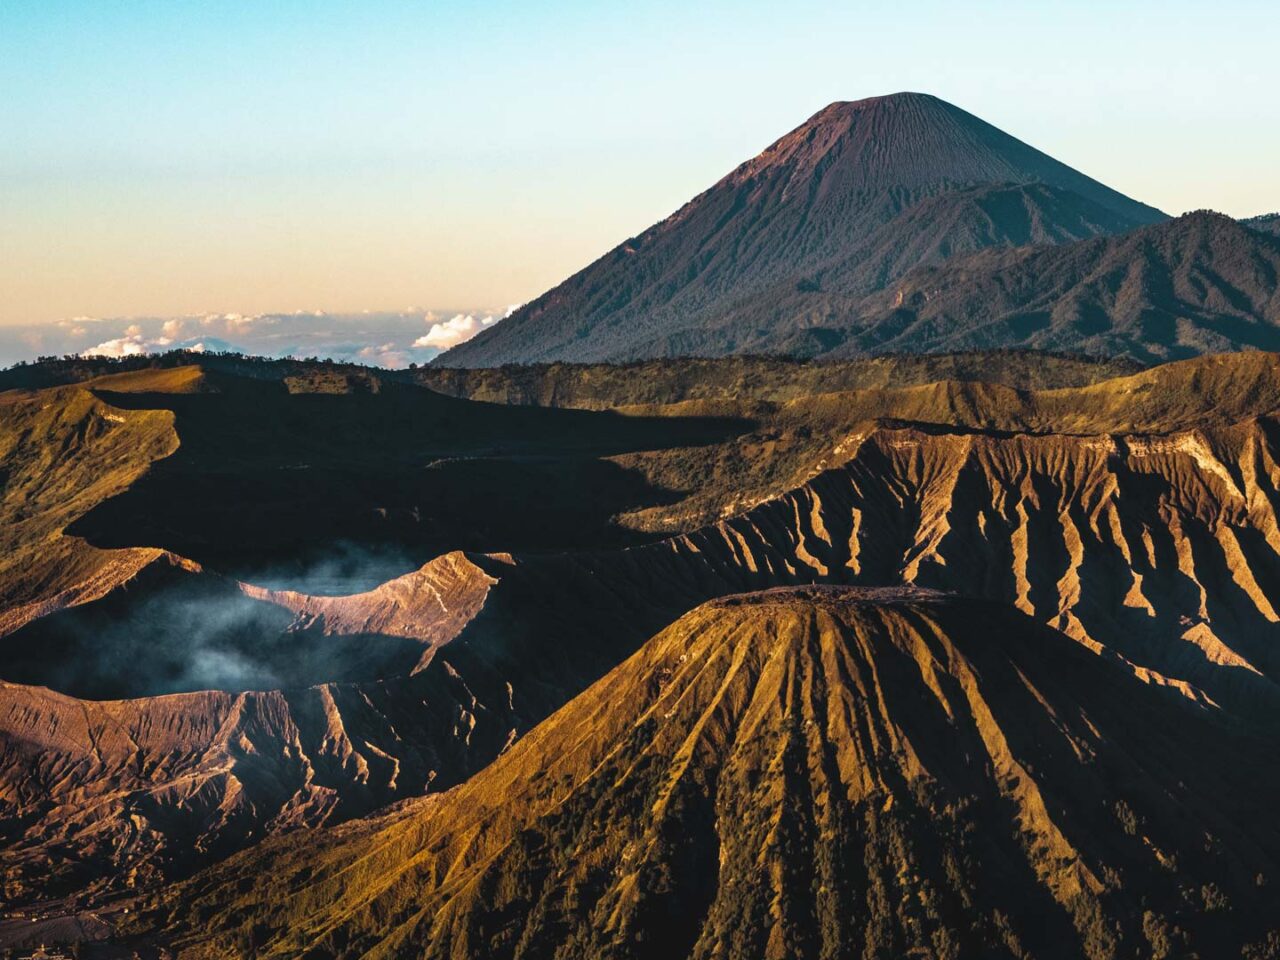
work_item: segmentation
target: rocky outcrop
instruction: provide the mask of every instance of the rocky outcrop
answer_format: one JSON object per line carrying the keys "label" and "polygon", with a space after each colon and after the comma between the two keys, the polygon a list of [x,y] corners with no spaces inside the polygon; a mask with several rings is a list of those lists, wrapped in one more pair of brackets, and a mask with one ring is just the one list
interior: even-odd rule
{"label": "rocky outcrop", "polygon": [[435,648],[455,638],[481,611],[489,590],[497,582],[464,553],[455,552],[436,558],[418,570],[389,581],[367,592],[344,596],[314,596],[286,590],[269,590],[250,584],[239,585],[246,596],[290,610],[297,617],[291,629],[304,630],[318,629],[326,635],[374,635],[410,638],[422,644],[423,654],[413,672],[427,665]]}
{"label": "rocky outcrop", "polygon": [[[0,843],[4,848],[3,896],[12,903],[70,892],[92,895],[147,886],[185,874],[277,831],[347,819],[399,799],[458,782],[494,756],[540,716],[521,717],[512,703],[512,688],[477,671],[471,683],[446,657],[433,664],[434,649],[459,635],[477,615],[494,580],[461,554],[447,556],[371,592],[350,597],[312,597],[242,586],[246,603],[262,608],[252,637],[262,646],[271,641],[271,624],[282,630],[283,655],[322,676],[342,669],[324,639],[349,637],[372,674],[357,682],[327,682],[278,690],[212,690],[106,701],[75,698],[41,687],[0,683]],[[167,575],[134,577],[113,596],[59,616],[95,617],[126,594],[131,613],[182,608],[198,618],[225,616],[235,586],[186,563]],[[227,657],[225,647],[195,647],[195,638],[174,622],[155,624],[162,636],[176,636],[190,659]],[[385,653],[387,638],[411,638],[409,654],[392,661]],[[243,663],[232,678],[250,684],[266,675]],[[73,675],[58,657],[49,660],[50,680]],[[30,628],[10,638],[12,644],[40,646]],[[191,591],[191,581],[214,581],[215,593]],[[113,642],[110,632],[81,630],[101,642]],[[155,662],[138,662],[136,671],[155,671]]]}
{"label": "rocky outcrop", "polygon": [[916,429],[882,429],[849,438],[848,461],[783,497],[652,550],[669,549],[689,562],[736,565],[768,578],[879,584],[907,582],[1006,602],[1109,656],[1120,658],[1154,682],[1175,682],[1188,692],[1249,713],[1274,716],[1279,675],[1277,614],[1272,598],[1280,596],[1279,456],[1276,423],[1265,418],[1227,427],[1165,435],[1079,437],[927,432]]}

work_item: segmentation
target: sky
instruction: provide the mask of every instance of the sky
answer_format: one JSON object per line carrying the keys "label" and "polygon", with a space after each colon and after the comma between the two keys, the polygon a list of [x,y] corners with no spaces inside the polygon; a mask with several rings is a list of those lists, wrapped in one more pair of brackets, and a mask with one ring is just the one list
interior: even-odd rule
{"label": "sky", "polygon": [[1239,217],[1280,209],[1280,9],[1272,2],[885,3],[561,2],[272,3],[0,0],[0,353],[71,344],[60,332],[112,317],[111,337],[73,346],[79,350],[127,335],[127,318],[151,318],[140,339],[159,340],[165,318],[290,317],[415,318],[395,345],[401,353],[442,323],[468,327],[541,293],[616,244],[654,223],[829,102],[913,89],[939,95],[1131,196],[1174,214],[1207,206]]}

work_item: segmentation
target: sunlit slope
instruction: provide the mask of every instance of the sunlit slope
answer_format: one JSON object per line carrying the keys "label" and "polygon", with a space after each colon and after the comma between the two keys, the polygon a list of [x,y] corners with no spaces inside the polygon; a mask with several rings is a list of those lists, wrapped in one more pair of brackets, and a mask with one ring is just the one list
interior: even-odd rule
{"label": "sunlit slope", "polygon": [[1280,480],[1277,424],[1266,420],[1166,436],[1090,437],[995,436],[883,429],[856,441],[845,464],[825,472],[797,491],[675,542],[703,564],[711,555],[777,576],[886,584],[906,581],[1005,601],[1077,637],[1166,677],[1190,682],[1221,703],[1273,718],[1280,668],[1276,653],[1280,624],[1272,599],[1280,595],[1280,536],[1277,532]]}
{"label": "sunlit slope", "polygon": [[[109,404],[69,387],[4,398],[50,417],[83,402],[84,431],[69,433],[57,457],[15,459],[25,489],[39,490],[60,468],[112,450],[113,430],[172,416],[189,461],[163,478],[133,457],[144,449],[122,433],[117,454],[148,483],[88,512],[94,520],[130,499],[133,522],[111,526],[121,549],[103,553],[55,532],[75,511],[101,502],[78,487],[103,476],[88,470],[67,477],[71,497],[45,497],[23,530],[50,532],[27,549],[88,589],[10,606],[2,677],[90,698],[133,696],[108,712],[130,736],[50,736],[108,708],[22,686],[0,690],[0,825],[13,898],[119,883],[136,866],[140,884],[182,875],[282,827],[337,821],[393,800],[460,782],[634,651],[646,638],[706,599],[790,583],[921,584],[1001,601],[1067,633],[1144,681],[1265,730],[1280,713],[1277,613],[1280,573],[1276,510],[1280,479],[1276,356],[1245,354],[1188,361],[1073,390],[1029,391],[967,381],[803,396],[789,402],[728,404],[723,399],[637,408],[622,414],[517,409],[442,398],[419,389],[388,398],[376,377],[356,381],[322,370],[282,387],[189,373],[112,385]],[[532,500],[523,467],[532,457],[562,481],[591,476],[563,468],[583,457],[606,462],[650,491],[624,511],[595,514],[603,525],[571,531],[590,551],[527,550],[508,556],[450,553],[376,589],[337,598],[249,586],[157,548],[201,541],[213,515],[237,511],[256,476],[294,485],[299,461],[343,479],[393,468],[409,478],[445,453],[456,464],[476,457],[516,504],[535,502],[546,530],[572,525],[582,512],[556,509],[584,488],[567,485],[563,501]],[[252,521],[220,532],[254,550],[304,531],[320,543],[335,530],[320,484],[294,503],[257,492]],[[355,761],[329,766],[327,741],[299,733],[306,687],[342,691],[345,735],[375,775]],[[216,757],[225,730],[208,719],[239,699],[272,712],[231,778]],[[433,507],[448,529],[474,534],[487,499],[473,496],[466,510],[447,498]],[[370,511],[372,530],[409,528],[402,513],[381,518],[376,483],[348,502]],[[43,543],[110,560],[82,580]],[[192,741],[138,733],[159,708],[174,729],[206,731]],[[401,741],[387,737],[381,720],[426,699],[422,722],[391,721]],[[240,484],[208,484],[199,498],[183,483],[207,468]],[[644,529],[635,547],[612,551],[611,524]],[[496,523],[483,531],[490,546],[529,529]],[[397,411],[423,418],[369,429],[375,417]],[[129,810],[142,810],[146,828],[129,828]],[[152,695],[211,689],[222,693],[160,698]],[[433,490],[475,479],[464,470]]]}
{"label": "sunlit slope", "polygon": [[[158,550],[105,551],[91,549],[79,539],[62,536],[66,526],[102,502],[126,490],[157,460],[171,455],[179,447],[171,413],[163,410],[125,410],[102,401],[88,385],[35,392],[13,391],[0,393],[0,564],[0,593],[5,608],[0,613],[0,634],[48,610],[102,594],[158,557]],[[107,381],[119,390],[138,385],[139,376],[133,375],[128,382]],[[168,376],[167,381],[187,382],[189,378]]]}
{"label": "sunlit slope", "polygon": [[1195,428],[1225,426],[1280,410],[1280,356],[1268,353],[1246,353],[1197,358],[1078,388],[1022,391],[998,384],[962,381],[812,394],[782,403],[737,404],[723,400],[703,400],[658,408],[646,406],[627,408],[637,413],[713,417],[735,415],[751,418],[758,426],[732,443],[671,450],[661,458],[640,454],[613,458],[623,467],[643,471],[654,487],[686,489],[687,495],[675,503],[625,513],[620,521],[639,528],[675,532],[715,521],[802,485],[822,470],[843,463],[862,438],[883,427],[916,424],[928,430],[981,432],[993,436],[1012,434],[1101,436],[1136,433],[1163,434]]}
{"label": "sunlit slope", "polygon": [[802,362],[784,358],[754,356],[652,360],[626,364],[560,363],[513,365],[495,368],[425,367],[412,372],[415,381],[446,395],[499,403],[598,409],[712,400],[784,402],[819,393],[920,385],[947,380],[988,382],[1025,390],[1083,386],[1140,370],[1133,361],[1028,352],[970,353],[948,354],[898,354],[842,361]]}
{"label": "sunlit slope", "polygon": [[1276,788],[1273,751],[1170,693],[1143,684],[1064,637],[1003,606],[890,591],[807,588],[727,598],[691,611],[466,785],[378,820],[306,837],[273,840],[173,892],[160,916],[184,956],[341,957],[761,957],[894,956],[1098,958],[1126,955],[1237,955],[1242,945],[1263,941],[1275,921],[1280,835],[1269,812]]}

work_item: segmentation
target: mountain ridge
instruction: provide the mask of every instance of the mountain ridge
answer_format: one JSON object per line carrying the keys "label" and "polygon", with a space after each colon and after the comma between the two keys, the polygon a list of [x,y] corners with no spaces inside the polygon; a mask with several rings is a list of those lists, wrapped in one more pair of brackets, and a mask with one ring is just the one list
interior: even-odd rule
{"label": "mountain ridge", "polygon": [[1247,757],[1264,764],[1271,750],[1006,607],[918,590],[804,587],[751,593],[711,601],[682,617],[469,782],[437,798],[301,844],[280,837],[195,879],[161,902],[162,940],[191,959],[233,950],[268,957],[644,956],[814,958],[861,950],[869,955],[1108,957],[1134,952],[1225,951],[1263,941],[1269,922],[1258,900],[1275,903],[1280,834],[1262,813],[1273,773],[1243,769]]}
{"label": "mountain ridge", "polygon": [[[340,436],[404,438],[414,453],[501,464],[509,479],[525,460],[601,454],[657,492],[612,522],[647,534],[627,549],[611,549],[612,533],[586,530],[588,549],[445,554],[409,574],[318,596],[278,573],[269,587],[247,586],[204,565],[219,556],[173,501],[157,526],[140,526],[116,506],[89,525],[115,548],[62,538],[111,558],[146,556],[166,577],[101,569],[89,589],[63,593],[3,639],[12,670],[45,658],[46,670],[0,688],[0,830],[7,897],[22,905],[70,894],[93,910],[105,895],[129,903],[268,837],[346,820],[353,835],[376,808],[468,781],[665,627],[708,600],[711,620],[726,615],[715,599],[785,585],[932,588],[1012,607],[1152,690],[1273,743],[1280,693],[1275,596],[1280,552],[1280,356],[1243,353],[1189,360],[1071,388],[1034,390],[1012,383],[953,380],[899,387],[902,366],[873,369],[870,387],[830,392],[829,363],[743,369],[749,387],[738,400],[730,378],[700,398],[583,416],[446,399],[373,371],[336,371],[321,364],[268,365],[240,378],[216,368],[137,369],[105,381],[6,395],[21,427],[32,412],[69,429],[31,435],[38,451],[56,443],[70,465],[94,453],[62,486],[110,481],[127,488],[111,497],[160,512],[159,490],[134,473],[148,448],[132,430],[158,424],[187,454],[215,455],[214,463],[325,469],[353,455]],[[191,623],[226,621],[226,599],[268,610],[233,652],[259,655],[275,679],[239,673],[216,678],[222,692],[170,693],[193,684],[142,685],[144,667],[223,647],[217,637],[199,645]],[[2,462],[20,496],[3,506],[41,536],[67,523],[67,506],[100,514],[96,496],[24,500],[44,461],[18,444]],[[66,686],[88,698],[128,678],[136,699],[101,702],[39,689],[67,683],[66,639],[103,654],[97,688]],[[241,535],[270,542],[293,518],[267,500]],[[378,433],[369,424],[387,412],[418,414],[430,431]],[[165,622],[166,597],[215,602]],[[738,422],[730,434],[700,438],[681,423]],[[626,377],[590,384],[597,401],[615,387],[632,396]],[[382,488],[372,484],[354,504],[386,507]],[[488,438],[459,443],[458,423],[483,427]],[[577,432],[570,451],[558,432],[532,428],[561,422]],[[202,579],[218,589],[196,596],[174,582]],[[579,515],[546,501],[542,511],[562,523]],[[450,505],[422,501],[424,527]],[[278,423],[307,436],[305,445],[272,431]],[[196,563],[166,551],[182,544],[199,551]],[[209,493],[234,500],[235,484]]]}
{"label": "mountain ridge", "polygon": [[1246,228],[1234,219],[1212,211],[1198,211],[1130,233],[1098,238],[1064,246],[983,252],[911,274],[889,292],[883,292],[852,308],[850,354],[873,342],[879,350],[910,341],[921,349],[952,349],[996,343],[1005,346],[1082,349],[1130,356],[1148,362],[1243,349],[1275,349],[1280,343],[1280,239]]}
{"label": "mountain ridge", "polygon": [[[879,238],[879,247],[921,248],[897,269],[945,256],[947,248],[976,249],[985,244],[1026,241],[1025,215],[1014,216],[1012,230],[970,227],[969,221],[992,223],[980,213],[954,214],[955,235],[938,239],[932,218],[901,219],[915,205],[966,187],[1042,184],[1054,194],[1030,218],[1043,224],[1036,238],[1089,236],[1162,220],[1164,215],[1114,191],[944,101],[924,94],[902,94],[868,100],[832,104],[743,164],[667,218],[624,243],[503,321],[433,361],[441,366],[487,366],[547,359],[574,360],[635,359],[629,347],[713,317],[736,301],[774,282],[803,282],[806,273],[839,256],[857,261],[874,255],[864,247],[875,233],[897,222],[897,239]],[[1062,230],[1042,228],[1053,217],[1064,217]],[[980,202],[962,196],[960,206]]]}

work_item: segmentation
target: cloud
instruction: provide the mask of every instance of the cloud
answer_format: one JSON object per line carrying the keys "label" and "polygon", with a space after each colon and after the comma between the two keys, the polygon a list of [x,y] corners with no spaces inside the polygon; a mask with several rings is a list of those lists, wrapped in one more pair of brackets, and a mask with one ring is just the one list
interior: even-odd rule
{"label": "cloud", "polygon": [[400,369],[414,361],[421,363],[509,316],[514,308],[482,306],[458,309],[321,314],[310,312],[252,315],[226,312],[150,317],[81,317],[23,326],[0,326],[0,367],[46,355],[78,355],[113,358],[134,357],[176,349],[203,349],[209,352],[237,352],[266,357],[309,356]]}
{"label": "cloud", "polygon": [[377,346],[367,346],[357,351],[356,357],[363,362],[389,369],[395,369],[407,367],[410,357],[407,351],[398,348],[392,343],[387,343]]}
{"label": "cloud", "polygon": [[139,335],[131,335],[108,340],[82,351],[80,356],[89,357],[97,357],[118,358],[143,355],[149,352],[147,342]]}
{"label": "cloud", "polygon": [[230,335],[242,335],[252,333],[254,328],[260,321],[269,322],[268,318],[255,315],[246,315],[238,313],[222,313],[220,314],[208,314],[200,317],[199,322],[201,326],[207,329],[218,329]]}
{"label": "cloud", "polygon": [[198,353],[206,351],[206,343],[197,341],[175,342],[171,337],[165,336],[150,339],[144,336],[137,325],[132,325],[126,329],[126,336],[110,339],[81,351],[80,355],[84,357],[94,357],[119,358],[163,352],[172,349],[181,349]]}
{"label": "cloud", "polygon": [[426,334],[416,339],[412,345],[416,348],[430,348],[446,350],[470,339],[482,330],[499,322],[511,313],[511,309],[502,319],[491,315],[479,318],[472,314],[457,314],[447,321],[433,323]]}

